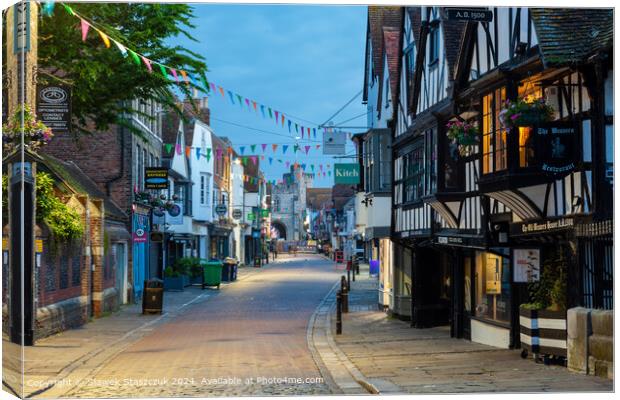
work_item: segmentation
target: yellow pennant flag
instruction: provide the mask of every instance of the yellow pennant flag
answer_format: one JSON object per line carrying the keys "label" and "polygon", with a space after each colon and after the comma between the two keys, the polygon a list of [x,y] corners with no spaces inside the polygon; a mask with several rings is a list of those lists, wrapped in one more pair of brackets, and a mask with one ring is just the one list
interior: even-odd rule
{"label": "yellow pennant flag", "polygon": [[99,29],[98,32],[102,39],[106,47],[106,48],[110,48],[111,43],[107,35],[101,31]]}

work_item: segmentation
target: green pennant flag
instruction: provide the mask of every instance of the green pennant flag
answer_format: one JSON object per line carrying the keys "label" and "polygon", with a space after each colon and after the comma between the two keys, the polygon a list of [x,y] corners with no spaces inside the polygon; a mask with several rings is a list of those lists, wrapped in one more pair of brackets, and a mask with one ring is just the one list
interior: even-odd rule
{"label": "green pennant flag", "polygon": [[133,50],[129,49],[127,49],[134,61],[137,65],[141,65],[141,62],[139,57]]}
{"label": "green pennant flag", "polygon": [[309,165],[311,166],[311,170],[314,171],[314,164]]}
{"label": "green pennant flag", "polygon": [[294,152],[296,153],[299,149],[299,147],[296,143],[294,147]]}
{"label": "green pennant flag", "polygon": [[281,159],[276,160],[280,163],[284,162],[281,160],[283,159]]}
{"label": "green pennant flag", "polygon": [[209,162],[211,157],[211,148],[206,148],[207,153],[206,154],[207,161]]}
{"label": "green pennant flag", "polygon": [[166,153],[171,153],[173,146],[172,144],[165,144]]}
{"label": "green pennant flag", "polygon": [[168,75],[166,69],[163,65],[159,64],[160,69],[162,74],[165,78],[168,78]]}
{"label": "green pennant flag", "polygon": [[268,108],[268,110],[270,118],[273,118],[272,112],[271,108]]}
{"label": "green pennant flag", "polygon": [[254,144],[250,146],[251,148],[252,153],[253,153],[255,152],[256,144]]}
{"label": "green pennant flag", "polygon": [[243,107],[242,100],[242,96],[238,94],[236,94],[236,96],[241,107],[242,105]]}
{"label": "green pennant flag", "polygon": [[243,165],[247,165],[247,157],[242,157],[242,161]]}

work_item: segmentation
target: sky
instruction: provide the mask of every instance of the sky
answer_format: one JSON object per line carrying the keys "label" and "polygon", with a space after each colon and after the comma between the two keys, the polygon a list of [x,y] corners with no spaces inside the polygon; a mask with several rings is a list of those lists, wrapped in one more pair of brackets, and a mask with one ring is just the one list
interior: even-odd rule
{"label": "sky", "polygon": [[[323,123],[357,94],[363,88],[365,40],[367,8],[363,6],[259,5],[225,5],[195,4],[195,28],[190,32],[199,42],[194,42],[182,37],[173,39],[189,49],[204,56],[209,70],[207,77],[209,81],[244,98],[241,107],[235,95],[233,106],[228,95],[210,94],[211,125],[217,135],[229,137],[238,153],[241,146],[245,146],[244,155],[251,155],[250,144],[257,144],[254,154],[263,155],[261,143],[268,144],[264,160],[260,162],[267,179],[281,179],[286,161],[306,163],[306,172],[312,172],[309,164],[315,164],[315,171],[319,171],[319,164],[330,164],[332,172],[334,162],[354,162],[353,158],[335,160],[330,156],[322,156],[322,134],[318,129],[316,139],[298,141],[302,150],[294,156],[292,150],[296,135],[293,122],[291,135],[288,130],[288,123],[276,125],[273,119],[263,118],[259,108],[257,112],[245,105],[246,98],[284,114],[305,127],[315,127]],[[336,124],[367,112],[360,95],[332,120]],[[333,176],[315,179],[314,187],[331,187],[334,181]],[[362,116],[343,125],[358,127],[366,127],[366,116]],[[347,140],[347,154],[354,154],[355,150],[351,141]],[[366,129],[342,129],[355,134]],[[289,144],[286,154],[282,154],[282,144]],[[306,157],[304,145],[313,145]],[[275,155],[272,150],[273,142],[279,145]],[[252,130],[237,125],[241,125],[268,132]],[[268,157],[273,157],[273,164],[269,166]],[[315,144],[321,144],[321,150],[316,150]]]}

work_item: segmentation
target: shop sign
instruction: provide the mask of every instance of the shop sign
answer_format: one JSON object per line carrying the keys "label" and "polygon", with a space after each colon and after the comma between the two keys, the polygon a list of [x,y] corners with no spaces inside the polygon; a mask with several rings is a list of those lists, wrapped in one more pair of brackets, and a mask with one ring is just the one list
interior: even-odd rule
{"label": "shop sign", "polygon": [[464,243],[463,238],[458,237],[454,237],[438,236],[437,240],[439,244],[462,244]]}
{"label": "shop sign", "polygon": [[232,212],[232,217],[237,220],[242,218],[242,211],[239,209],[234,209]]}
{"label": "shop sign", "polygon": [[573,227],[575,223],[573,218],[562,218],[554,220],[549,220],[538,222],[529,222],[514,224],[511,225],[511,233],[516,235],[527,234],[544,233],[556,230],[564,229],[568,228]]}
{"label": "shop sign", "polygon": [[155,207],[152,212],[152,223],[156,225],[160,225],[165,223],[165,211],[163,208],[159,207]]}
{"label": "shop sign", "polygon": [[351,163],[347,164],[334,164],[334,182],[337,184],[359,184],[360,180],[359,164],[355,163]]}
{"label": "shop sign", "polygon": [[250,221],[254,221],[255,220],[255,216],[254,213],[248,213],[247,215],[247,219]]}
{"label": "shop sign", "polygon": [[183,207],[182,203],[174,203],[174,205],[166,210],[166,215],[165,220],[167,224],[174,225],[183,225]]}
{"label": "shop sign", "polygon": [[221,217],[227,214],[227,208],[226,204],[222,203],[221,203],[215,206],[215,212]]}
{"label": "shop sign", "polygon": [[43,253],[43,240],[40,239],[36,239],[35,242],[35,252],[38,253]]}
{"label": "shop sign", "polygon": [[446,8],[447,16],[449,21],[464,21],[487,22],[491,22],[493,19],[493,11],[476,8]]}
{"label": "shop sign", "polygon": [[269,209],[261,209],[261,216],[264,218],[268,218],[269,216]]}
{"label": "shop sign", "polygon": [[336,131],[332,127],[325,130],[323,137],[323,155],[345,155],[346,137],[345,132],[341,131]]}
{"label": "shop sign", "polygon": [[69,86],[61,85],[38,85],[37,104],[37,111],[38,119],[42,121],[46,126],[52,129],[53,133],[65,133],[70,132],[71,124],[71,90]]}
{"label": "shop sign", "polygon": [[513,249],[513,258],[514,282],[536,282],[540,280],[540,249]]}
{"label": "shop sign", "polygon": [[168,189],[168,168],[156,167],[145,167],[145,189]]}
{"label": "shop sign", "polygon": [[578,128],[575,124],[560,122],[554,122],[535,127],[539,140],[539,151],[541,163],[541,168],[544,172],[552,174],[562,174],[572,171],[575,167],[575,159],[574,154],[575,142],[578,132]]}
{"label": "shop sign", "polygon": [[134,214],[134,228],[132,234],[132,238],[134,243],[146,243],[148,240],[148,216],[140,214]]}

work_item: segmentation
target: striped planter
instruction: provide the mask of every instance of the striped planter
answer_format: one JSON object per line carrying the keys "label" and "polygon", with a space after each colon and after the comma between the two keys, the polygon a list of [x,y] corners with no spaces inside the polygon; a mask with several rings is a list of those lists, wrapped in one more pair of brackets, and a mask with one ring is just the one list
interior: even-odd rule
{"label": "striped planter", "polygon": [[533,353],[535,357],[540,355],[545,356],[553,355],[554,356],[567,357],[567,332],[566,311],[534,310],[520,307],[520,336],[521,346],[523,350],[522,356],[525,358],[528,352]]}

